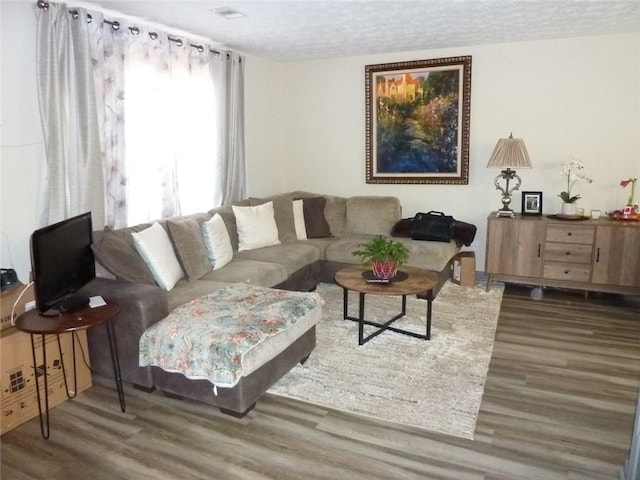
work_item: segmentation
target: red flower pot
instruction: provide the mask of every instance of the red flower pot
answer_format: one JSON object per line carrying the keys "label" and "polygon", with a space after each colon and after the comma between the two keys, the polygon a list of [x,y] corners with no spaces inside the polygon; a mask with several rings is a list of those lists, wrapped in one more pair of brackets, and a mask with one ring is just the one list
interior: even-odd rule
{"label": "red flower pot", "polygon": [[383,280],[390,280],[396,275],[397,271],[397,266],[394,264],[386,262],[372,262],[372,271],[375,278]]}

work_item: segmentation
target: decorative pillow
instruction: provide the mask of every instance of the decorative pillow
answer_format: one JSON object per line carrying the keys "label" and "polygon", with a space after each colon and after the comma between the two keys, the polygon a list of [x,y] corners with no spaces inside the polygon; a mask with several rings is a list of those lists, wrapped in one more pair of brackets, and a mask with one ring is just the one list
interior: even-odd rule
{"label": "decorative pillow", "polygon": [[347,199],[343,197],[339,197],[330,195],[326,195],[325,197],[327,201],[325,208],[325,217],[330,228],[332,236],[344,236],[346,223],[346,209]]}
{"label": "decorative pillow", "polygon": [[401,206],[398,198],[387,196],[354,196],[347,199],[346,222],[346,232],[350,235],[374,235],[384,232],[390,232],[396,222],[402,218],[401,213]]}
{"label": "decorative pillow", "polygon": [[326,199],[323,197],[311,197],[307,198],[303,198],[303,211],[307,238],[317,238],[330,237],[332,236],[330,228],[324,213],[326,203]]}
{"label": "decorative pillow", "polygon": [[306,240],[307,238],[305,222],[303,208],[303,199],[293,200],[294,223],[296,234],[298,240]]}
{"label": "decorative pillow", "polygon": [[212,270],[211,265],[208,260],[203,241],[200,224],[195,218],[186,218],[188,219],[176,220],[171,219],[167,220],[167,228],[180,264],[190,281],[200,278],[204,275]]}
{"label": "decorative pillow", "polygon": [[274,216],[279,234],[279,239],[282,243],[297,240],[293,211],[293,199],[291,195],[287,195],[285,196],[280,196],[269,199],[250,198],[250,202],[252,206],[261,205],[270,201],[273,201]]}
{"label": "decorative pillow", "polygon": [[245,207],[237,206],[232,206],[234,214],[236,218],[239,244],[238,251],[251,250],[274,245],[280,244],[277,227],[274,216],[273,202],[268,202],[262,205]]}
{"label": "decorative pillow", "polygon": [[224,220],[217,212],[211,219],[202,224],[202,234],[208,259],[214,270],[218,270],[230,262],[233,257],[233,250],[228,232]]}
{"label": "decorative pillow", "polygon": [[101,265],[118,279],[138,283],[155,285],[156,283],[151,272],[143,260],[137,252],[132,241],[128,241],[124,236],[117,233],[109,227],[105,227],[100,239],[91,246],[96,259]]}
{"label": "decorative pillow", "polygon": [[136,249],[148,266],[151,271],[156,282],[160,287],[168,291],[172,289],[175,285],[183,276],[183,272],[181,268],[168,235],[164,229],[159,223],[155,222],[152,226],[140,232],[134,232],[132,235]]}

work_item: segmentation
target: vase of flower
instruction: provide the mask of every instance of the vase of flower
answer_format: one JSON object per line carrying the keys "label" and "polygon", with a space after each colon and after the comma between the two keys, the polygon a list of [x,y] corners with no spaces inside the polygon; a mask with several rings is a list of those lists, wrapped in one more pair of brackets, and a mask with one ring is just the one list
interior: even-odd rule
{"label": "vase of flower", "polygon": [[633,207],[633,210],[636,211],[638,207],[635,201],[635,186],[638,179],[637,177],[633,177],[635,178],[630,178],[626,180],[622,180],[619,185],[625,188],[631,184],[630,193],[628,197],[626,206]]}
{"label": "vase of flower", "polygon": [[561,206],[561,214],[565,216],[576,216],[578,212],[577,200],[581,198],[581,194],[572,195],[572,188],[579,180],[583,180],[589,183],[593,182],[591,178],[587,177],[585,173],[583,172],[584,168],[582,161],[572,158],[561,167],[562,175],[567,177],[567,188],[558,195],[562,200],[563,202]]}
{"label": "vase of flower", "polygon": [[561,214],[564,216],[577,216],[578,212],[578,206],[576,202],[563,202],[561,205]]}

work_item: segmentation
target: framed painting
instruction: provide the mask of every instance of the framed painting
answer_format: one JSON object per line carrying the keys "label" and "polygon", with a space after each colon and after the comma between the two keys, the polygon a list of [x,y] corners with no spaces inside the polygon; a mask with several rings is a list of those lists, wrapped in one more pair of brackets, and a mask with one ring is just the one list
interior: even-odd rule
{"label": "framed painting", "polygon": [[542,210],[543,192],[539,191],[522,191],[522,202],[521,211],[523,215],[542,215]]}
{"label": "framed painting", "polygon": [[366,121],[366,183],[415,184],[468,184],[469,166],[469,142],[471,67],[471,56],[445,58],[372,65],[365,65]]}

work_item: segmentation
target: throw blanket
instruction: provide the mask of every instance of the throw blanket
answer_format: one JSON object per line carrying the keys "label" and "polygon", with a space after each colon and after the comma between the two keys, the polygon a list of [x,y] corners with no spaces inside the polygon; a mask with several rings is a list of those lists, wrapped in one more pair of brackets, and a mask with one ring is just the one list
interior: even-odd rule
{"label": "throw blanket", "polygon": [[189,379],[206,379],[220,387],[234,387],[242,376],[242,358],[248,351],[267,339],[289,328],[323,302],[322,298],[316,293],[295,292],[238,284],[233,284],[211,294],[204,296],[178,307],[164,319],[146,330],[140,338],[139,347],[139,366],[157,366],[166,371],[182,373]]}

